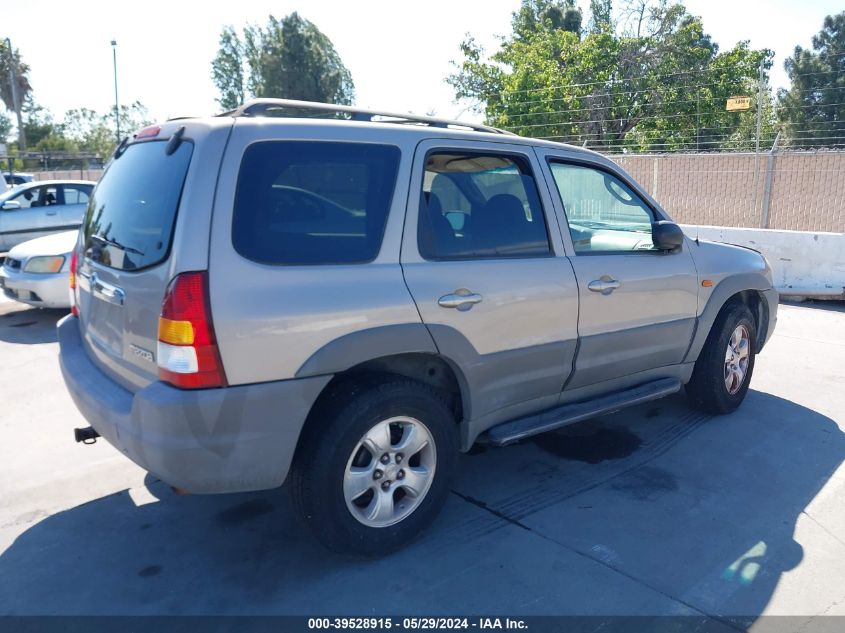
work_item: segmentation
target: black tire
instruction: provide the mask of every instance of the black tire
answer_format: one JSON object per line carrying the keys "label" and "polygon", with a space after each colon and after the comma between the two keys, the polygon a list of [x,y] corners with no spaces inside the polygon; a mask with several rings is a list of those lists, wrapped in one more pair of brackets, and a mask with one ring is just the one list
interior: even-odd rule
{"label": "black tire", "polygon": [[[334,386],[309,417],[291,470],[291,489],[295,506],[316,538],[329,549],[340,553],[371,557],[384,555],[407,545],[436,518],[446,501],[457,466],[458,448],[458,429],[453,413],[441,393],[426,385],[406,378],[389,375],[377,376],[372,375]],[[433,440],[435,455],[433,474],[427,489],[418,502],[412,499],[407,505],[416,505],[411,513],[392,525],[373,527],[356,518],[347,503],[344,491],[344,479],[348,465],[362,455],[369,456],[356,448],[368,432],[380,423],[398,416],[404,416],[420,421]],[[392,460],[388,466],[393,469],[393,485],[402,485]],[[404,492],[397,490],[392,499],[400,498],[395,505],[401,510]],[[372,494],[378,494],[378,489],[374,488]]]}
{"label": "black tire", "polygon": [[[753,371],[756,353],[757,330],[755,321],[748,307],[741,303],[730,303],[724,307],[717,317],[694,367],[691,379],[686,386],[686,392],[690,403],[693,407],[712,414],[726,414],[734,411],[743,401],[748,390]],[[725,368],[726,364],[726,354],[730,340],[735,330],[744,325],[749,336],[749,349],[747,367],[742,383],[733,394],[726,384]]]}

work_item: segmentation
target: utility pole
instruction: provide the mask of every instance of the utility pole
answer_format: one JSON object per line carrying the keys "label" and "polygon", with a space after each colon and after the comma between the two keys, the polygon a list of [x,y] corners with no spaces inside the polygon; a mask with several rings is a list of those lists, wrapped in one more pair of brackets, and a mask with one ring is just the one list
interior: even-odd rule
{"label": "utility pole", "polygon": [[19,151],[26,151],[26,141],[21,112],[21,105],[18,95],[17,68],[17,64],[10,39],[6,38],[6,42],[9,58],[9,79],[14,110],[16,115],[19,143]]}
{"label": "utility pole", "polygon": [[765,59],[761,57],[759,68],[757,109],[756,130],[755,153],[759,154],[760,145],[761,125],[763,101],[764,83],[764,63]]}
{"label": "utility pole", "polygon": [[700,87],[698,87],[696,94],[696,152],[700,151],[699,143],[700,139]]}
{"label": "utility pole", "polygon": [[759,178],[759,156],[763,99],[764,85],[764,66],[765,58],[761,58],[759,67],[757,109],[755,148],[755,167],[753,185],[752,205],[751,212],[753,216],[756,212],[757,193]]}
{"label": "utility pole", "polygon": [[116,47],[117,43],[116,40],[112,39],[111,44],[113,51],[114,86],[115,98],[115,110],[116,132],[117,143],[121,143],[120,122],[119,118],[120,114],[119,111],[118,88],[116,56]]}

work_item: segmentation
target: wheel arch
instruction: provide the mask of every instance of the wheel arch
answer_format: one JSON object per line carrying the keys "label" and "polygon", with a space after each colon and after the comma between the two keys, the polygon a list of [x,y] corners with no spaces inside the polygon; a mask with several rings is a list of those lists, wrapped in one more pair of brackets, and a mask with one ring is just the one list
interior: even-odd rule
{"label": "wheel arch", "polygon": [[697,359],[718,316],[729,306],[737,303],[746,305],[754,317],[756,329],[756,352],[760,351],[765,343],[770,319],[768,303],[763,293],[771,287],[764,275],[754,274],[744,274],[730,277],[722,281],[716,286],[698,320],[697,327],[684,362],[692,362]]}
{"label": "wheel arch", "polygon": [[389,375],[406,377],[428,385],[446,395],[455,414],[456,421],[463,426],[465,420],[470,417],[471,406],[469,385],[463,372],[455,361],[439,353],[427,328],[422,323],[379,327],[348,334],[326,345],[310,357],[297,372],[296,377],[332,374],[332,378],[323,388],[311,408],[311,412],[318,410],[321,403],[341,386],[380,375]]}

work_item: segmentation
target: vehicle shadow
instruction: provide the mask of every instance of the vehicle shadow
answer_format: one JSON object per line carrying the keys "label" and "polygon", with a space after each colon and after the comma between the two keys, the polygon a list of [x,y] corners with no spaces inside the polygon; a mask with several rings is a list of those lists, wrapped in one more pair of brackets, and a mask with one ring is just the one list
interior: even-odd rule
{"label": "vehicle shadow", "polygon": [[62,317],[68,314],[68,310],[59,310],[47,308],[34,308],[22,303],[3,302],[0,306],[0,341],[8,343],[18,343],[26,345],[37,345],[45,343],[55,343],[58,339],[56,324]]}
{"label": "vehicle shadow", "polygon": [[40,344],[57,342],[56,322],[67,314],[68,310],[29,307],[25,304],[13,303],[0,305],[0,341],[17,344]]}
{"label": "vehicle shadow", "polygon": [[45,518],[17,536],[0,557],[0,613],[5,614],[483,614],[659,615],[680,613],[755,617],[764,611],[783,573],[798,566],[805,554],[793,537],[797,519],[841,463],[845,452],[845,436],[833,420],[790,401],[752,390],[744,406],[734,415],[714,418],[689,411],[678,397],[607,416],[511,448],[475,450],[462,458],[462,471],[444,513],[421,539],[400,552],[378,560],[354,560],[324,551],[295,519],[285,490],[226,496],[177,496],[164,484],[149,476],[144,489],[118,492]]}
{"label": "vehicle shadow", "polygon": [[845,301],[841,300],[826,300],[808,299],[801,301],[787,300],[780,300],[781,305],[786,305],[794,307],[820,310],[834,312],[845,312]]}

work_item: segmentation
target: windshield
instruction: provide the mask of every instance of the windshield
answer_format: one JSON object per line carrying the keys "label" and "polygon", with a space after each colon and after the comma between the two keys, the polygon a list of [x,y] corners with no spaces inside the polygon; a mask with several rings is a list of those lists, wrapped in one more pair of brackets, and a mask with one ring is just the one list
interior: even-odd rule
{"label": "windshield", "polygon": [[27,185],[19,185],[15,186],[9,185],[8,191],[0,192],[0,204],[12,198],[16,194],[20,192]]}
{"label": "windshield", "polygon": [[173,154],[167,155],[165,151],[166,143],[161,140],[130,145],[120,157],[112,161],[94,191],[89,204],[84,224],[84,252],[86,257],[105,266],[121,270],[139,270],[159,263],[168,257],[177,210],[193,149],[191,142],[182,142]]}

